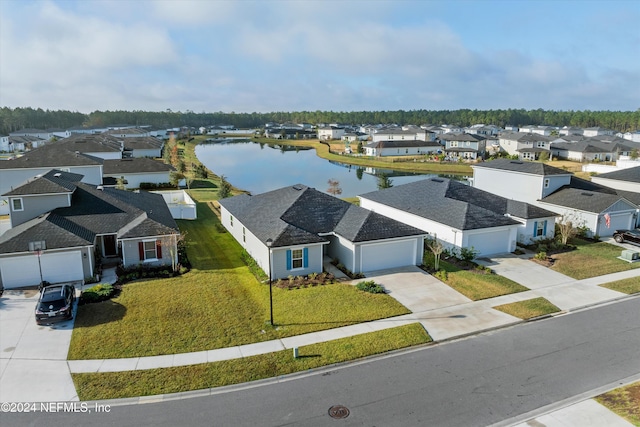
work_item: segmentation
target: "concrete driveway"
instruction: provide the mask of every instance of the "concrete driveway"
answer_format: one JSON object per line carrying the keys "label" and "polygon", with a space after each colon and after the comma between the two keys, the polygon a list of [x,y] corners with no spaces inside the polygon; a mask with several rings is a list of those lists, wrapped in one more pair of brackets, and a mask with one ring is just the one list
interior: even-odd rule
{"label": "concrete driveway", "polygon": [[497,274],[512,280],[532,290],[574,282],[575,279],[554,271],[535,262],[512,254],[503,254],[489,258],[481,258],[475,261],[479,264],[489,267]]}
{"label": "concrete driveway", "polygon": [[387,293],[413,312],[400,318],[404,319],[414,319],[422,324],[434,340],[442,340],[520,322],[517,318],[491,308],[488,303],[482,303],[474,302],[416,266],[410,266],[399,268],[365,273],[366,277],[384,286]]}
{"label": "concrete driveway", "polygon": [[[77,401],[78,399],[66,361],[73,328],[74,320],[66,321],[48,326],[38,326],[35,321],[34,312],[38,297],[37,290],[18,291],[8,289],[0,298],[0,402],[65,401]],[[77,309],[77,305],[74,309],[74,319]]]}

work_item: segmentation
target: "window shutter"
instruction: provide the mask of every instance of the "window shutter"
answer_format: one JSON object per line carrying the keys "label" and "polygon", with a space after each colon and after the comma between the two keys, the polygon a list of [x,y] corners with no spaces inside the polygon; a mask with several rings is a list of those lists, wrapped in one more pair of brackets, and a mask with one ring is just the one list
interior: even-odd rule
{"label": "window shutter", "polygon": [[303,251],[303,266],[304,268],[308,268],[308,248],[304,248]]}
{"label": "window shutter", "polygon": [[142,261],[145,259],[144,254],[144,247],[143,242],[138,242],[139,256],[140,261]]}
{"label": "window shutter", "polygon": [[292,266],[292,254],[291,250],[287,250],[286,255],[286,266],[287,270],[291,270]]}
{"label": "window shutter", "polygon": [[537,237],[537,222],[534,222],[534,225],[533,230],[534,228],[533,235],[535,237]]}
{"label": "window shutter", "polygon": [[547,228],[547,220],[545,220],[543,226],[543,234],[546,238]]}
{"label": "window shutter", "polygon": [[156,243],[156,248],[157,258],[160,259],[162,258],[162,245],[160,240],[157,240]]}

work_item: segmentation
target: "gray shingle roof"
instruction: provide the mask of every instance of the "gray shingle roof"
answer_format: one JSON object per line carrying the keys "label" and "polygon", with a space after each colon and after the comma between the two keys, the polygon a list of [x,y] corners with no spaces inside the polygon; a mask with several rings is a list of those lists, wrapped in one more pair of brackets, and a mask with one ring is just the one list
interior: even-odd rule
{"label": "gray shingle roof", "polygon": [[129,158],[125,159],[110,159],[104,160],[103,173],[106,175],[132,173],[140,173],[163,172],[175,171],[174,167],[161,161],[148,158]]}
{"label": "gray shingle roof", "polygon": [[275,247],[312,243],[319,243],[329,241],[322,234],[335,232],[354,242],[375,240],[424,234],[425,232],[369,211],[301,184],[291,186],[253,196],[241,195],[219,201],[223,207],[263,242],[271,238]]}
{"label": "gray shingle roof", "polygon": [[361,195],[361,197],[417,215],[461,230],[466,230],[522,224],[509,216],[530,219],[557,216],[553,212],[522,202],[507,199],[450,179],[440,178],[431,178]]}
{"label": "gray shingle roof", "polygon": [[598,175],[598,178],[603,178],[607,179],[640,183],[640,166],[636,166],[638,167],[627,168],[619,170]]}
{"label": "gray shingle roof", "polygon": [[9,192],[2,195],[5,196],[12,196],[61,193],[71,193],[75,190],[77,182],[81,181],[83,175],[53,169],[42,176],[38,176],[30,180]]}
{"label": "gray shingle roof", "polygon": [[109,188],[102,190],[88,184],[77,182],[70,207],[58,208],[51,212],[12,228],[0,237],[0,253],[6,253],[26,251],[31,240],[46,240],[47,249],[74,247],[94,244],[96,234],[117,234],[118,238],[135,238],[179,233],[177,225],[161,195],[147,192],[133,192]]}
{"label": "gray shingle roof", "polygon": [[128,150],[156,149],[163,146],[163,141],[157,138],[153,137],[128,137],[124,139],[124,148]]}
{"label": "gray shingle roof", "polygon": [[588,212],[599,213],[603,212],[608,208],[623,198],[621,195],[595,191],[590,191],[579,188],[573,188],[569,186],[564,186],[557,191],[541,200],[541,202],[548,203]]}
{"label": "gray shingle roof", "polygon": [[562,169],[554,167],[544,163],[529,161],[519,161],[507,159],[496,159],[494,160],[473,165],[474,168],[482,168],[506,170],[529,174],[545,176],[552,175],[570,175],[571,173]]}
{"label": "gray shingle roof", "polygon": [[102,133],[100,134],[73,134],[67,138],[61,139],[52,144],[53,146],[66,149],[73,152],[87,153],[92,152],[122,152],[122,144],[119,139],[107,134]]}
{"label": "gray shingle roof", "polygon": [[55,143],[50,143],[29,152],[20,157],[10,160],[4,161],[0,161],[0,169],[40,168],[41,167],[60,168],[70,166],[82,166],[99,165],[103,164],[103,160],[99,158],[89,155],[80,153],[76,153],[65,148],[57,146]]}

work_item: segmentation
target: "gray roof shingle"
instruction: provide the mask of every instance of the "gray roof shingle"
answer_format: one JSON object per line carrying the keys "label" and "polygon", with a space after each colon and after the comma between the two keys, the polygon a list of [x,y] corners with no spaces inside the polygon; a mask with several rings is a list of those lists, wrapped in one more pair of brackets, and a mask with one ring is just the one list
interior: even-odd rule
{"label": "gray roof shingle", "polygon": [[490,161],[476,164],[471,167],[476,168],[480,168],[497,169],[544,176],[553,175],[570,175],[571,173],[565,170],[548,165],[544,163],[531,161],[519,161],[507,159],[497,159]]}
{"label": "gray roof shingle", "polygon": [[77,182],[81,181],[83,175],[53,169],[45,174],[30,180],[9,192],[2,195],[5,196],[14,196],[29,195],[44,194],[67,193],[71,193],[75,190]]}
{"label": "gray roof shingle", "polygon": [[165,172],[175,171],[174,167],[161,161],[148,158],[127,158],[125,159],[110,159],[104,160],[103,172],[105,175],[109,175],[133,173],[142,173]]}
{"label": "gray roof shingle", "polygon": [[375,240],[424,234],[425,232],[369,211],[301,184],[296,185],[253,196],[244,194],[219,201],[223,207],[263,242],[271,237],[274,247],[302,244],[328,242],[328,239],[322,234],[335,232],[354,242]]}
{"label": "gray roof shingle", "polygon": [[444,178],[431,178],[361,195],[361,197],[417,215],[461,230],[466,230],[522,224],[509,216],[530,219],[557,216],[553,212],[522,202],[507,199],[464,184],[457,181]]}
{"label": "gray roof shingle", "polygon": [[640,183],[640,166],[636,166],[638,167],[627,168],[611,172],[605,173],[598,175],[598,178],[602,178],[614,180],[632,182],[636,183]]}

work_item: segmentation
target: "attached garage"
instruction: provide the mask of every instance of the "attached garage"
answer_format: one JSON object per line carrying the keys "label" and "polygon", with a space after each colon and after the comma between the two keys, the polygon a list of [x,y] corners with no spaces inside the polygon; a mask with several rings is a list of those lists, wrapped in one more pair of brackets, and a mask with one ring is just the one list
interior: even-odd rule
{"label": "attached garage", "polygon": [[600,236],[612,236],[615,230],[623,230],[636,228],[633,225],[633,221],[634,219],[631,212],[624,212],[626,213],[614,214],[610,214],[609,218],[610,220],[608,228],[603,214],[600,220],[596,234]]}
{"label": "attached garage", "polygon": [[504,230],[489,230],[482,232],[474,232],[467,236],[467,243],[462,246],[470,248],[472,247],[478,252],[478,256],[484,256],[502,253],[506,253],[512,250],[511,246],[510,229],[506,229]]}
{"label": "attached garage", "polygon": [[37,286],[40,282],[40,269],[42,269],[42,279],[49,282],[54,283],[70,281],[83,280],[84,276],[81,252],[77,251],[61,252],[44,252],[40,257],[40,264],[36,254],[30,254],[26,255],[0,258],[0,273],[2,277],[2,283],[5,289],[32,286]]}
{"label": "attached garage", "polygon": [[417,264],[416,260],[417,256],[417,239],[404,240],[364,244],[361,246],[360,257],[361,264],[360,271],[365,272],[385,269]]}

